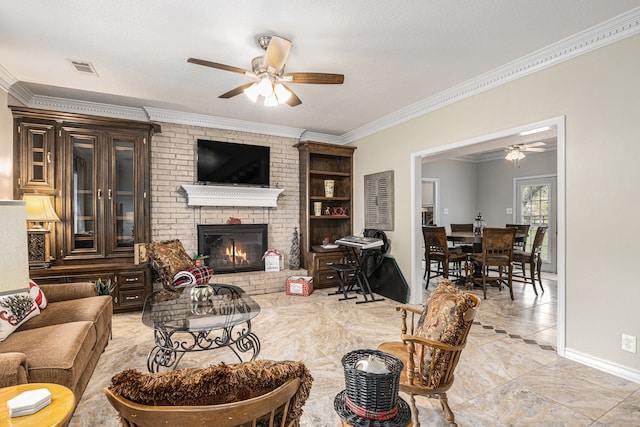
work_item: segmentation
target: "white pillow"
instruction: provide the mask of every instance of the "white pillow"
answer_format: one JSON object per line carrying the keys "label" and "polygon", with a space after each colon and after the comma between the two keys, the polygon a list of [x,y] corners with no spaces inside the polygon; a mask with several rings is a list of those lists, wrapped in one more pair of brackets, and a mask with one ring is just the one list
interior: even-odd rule
{"label": "white pillow", "polygon": [[4,341],[12,332],[29,319],[39,314],[40,310],[34,299],[30,296],[28,292],[20,292],[0,297],[0,342]]}

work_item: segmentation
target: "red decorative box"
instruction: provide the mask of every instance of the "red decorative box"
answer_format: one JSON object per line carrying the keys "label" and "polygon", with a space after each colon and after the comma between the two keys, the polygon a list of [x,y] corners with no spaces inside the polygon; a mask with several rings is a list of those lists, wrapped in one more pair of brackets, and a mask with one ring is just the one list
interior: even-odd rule
{"label": "red decorative box", "polygon": [[289,276],[286,281],[286,295],[305,296],[309,296],[313,291],[313,280],[312,276]]}

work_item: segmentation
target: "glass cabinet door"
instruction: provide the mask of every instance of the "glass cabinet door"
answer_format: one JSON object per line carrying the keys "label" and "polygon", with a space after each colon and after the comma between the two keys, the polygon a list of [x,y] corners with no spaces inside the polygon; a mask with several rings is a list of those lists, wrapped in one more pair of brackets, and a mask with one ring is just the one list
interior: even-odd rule
{"label": "glass cabinet door", "polygon": [[54,175],[54,159],[55,155],[54,148],[54,125],[35,123],[21,123],[18,127],[21,140],[22,154],[22,161],[20,183],[21,189],[48,190],[55,190]]}
{"label": "glass cabinet door", "polygon": [[115,227],[112,233],[108,233],[108,252],[126,252],[130,254],[133,248],[135,240],[135,220],[136,216],[135,191],[135,173],[137,169],[134,160],[135,140],[127,140],[120,138],[114,138],[111,142],[112,175],[108,191],[109,204],[108,208],[112,217],[112,223]]}
{"label": "glass cabinet door", "polygon": [[72,175],[68,181],[70,188],[67,189],[70,196],[67,200],[71,223],[68,224],[66,236],[68,255],[86,255],[90,254],[101,255],[101,237],[97,228],[101,218],[100,202],[104,196],[98,180],[99,174],[97,159],[98,136],[89,134],[69,134],[71,154],[70,158]]}

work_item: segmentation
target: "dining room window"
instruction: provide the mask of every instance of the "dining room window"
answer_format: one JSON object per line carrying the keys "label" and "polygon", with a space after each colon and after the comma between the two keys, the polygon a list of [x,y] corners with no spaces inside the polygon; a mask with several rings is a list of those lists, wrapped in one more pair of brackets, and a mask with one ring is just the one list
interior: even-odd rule
{"label": "dining room window", "polygon": [[[520,198],[522,205],[521,207],[522,223],[531,225],[527,239],[526,250],[530,252],[538,225],[548,225],[550,218],[551,189],[549,184],[542,184],[540,185],[522,185],[520,188],[521,193]],[[541,251],[543,261],[548,262],[550,257],[549,238],[548,233],[544,239]]]}

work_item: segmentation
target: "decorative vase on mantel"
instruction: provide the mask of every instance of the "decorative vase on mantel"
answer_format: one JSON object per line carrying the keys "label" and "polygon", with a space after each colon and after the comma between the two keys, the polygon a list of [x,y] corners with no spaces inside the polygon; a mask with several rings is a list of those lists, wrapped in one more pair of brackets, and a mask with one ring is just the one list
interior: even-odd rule
{"label": "decorative vase on mantel", "polygon": [[291,245],[289,260],[289,269],[296,270],[300,268],[300,237],[296,226],[294,229]]}

